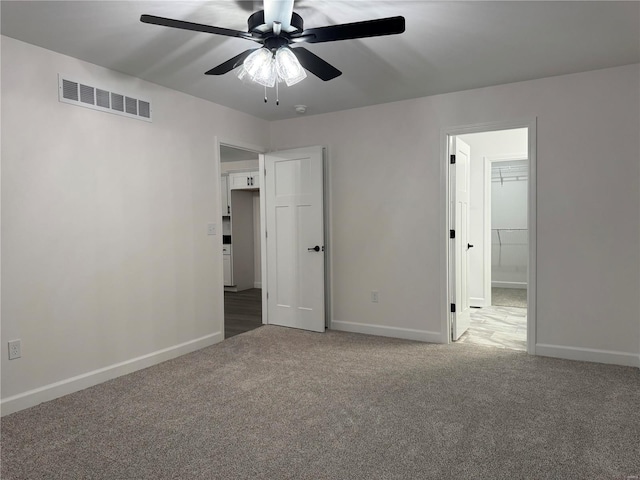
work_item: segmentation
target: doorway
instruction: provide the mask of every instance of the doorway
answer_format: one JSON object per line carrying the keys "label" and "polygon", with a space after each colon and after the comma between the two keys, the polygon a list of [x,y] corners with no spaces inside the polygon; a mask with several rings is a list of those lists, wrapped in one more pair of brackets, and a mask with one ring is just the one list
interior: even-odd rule
{"label": "doorway", "polygon": [[222,142],[216,139],[219,161],[221,202],[224,303],[223,311],[225,339],[267,324],[279,325],[319,332],[325,332],[329,313],[328,240],[325,188],[325,149],[319,146],[265,153],[262,148],[244,144]]}
{"label": "doorway", "polygon": [[224,309],[224,338],[226,339],[259,327],[263,325],[262,304],[261,243],[261,219],[260,196],[261,180],[258,149],[219,143],[222,240],[223,259]]}
{"label": "doorway", "polygon": [[447,325],[448,341],[468,343],[534,352],[535,338],[535,310],[530,307],[535,305],[535,204],[532,200],[535,196],[535,122],[523,125],[507,125],[503,128],[491,127],[468,127],[447,134],[447,224],[449,232],[447,297],[450,306]]}

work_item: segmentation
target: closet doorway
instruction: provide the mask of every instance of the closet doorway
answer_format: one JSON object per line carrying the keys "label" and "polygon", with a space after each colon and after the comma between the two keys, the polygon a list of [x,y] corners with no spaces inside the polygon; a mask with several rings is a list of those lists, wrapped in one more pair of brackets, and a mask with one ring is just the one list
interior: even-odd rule
{"label": "closet doorway", "polygon": [[260,211],[260,191],[262,179],[259,168],[259,151],[255,149],[247,149],[220,143],[220,169],[221,213],[224,284],[224,339],[261,327],[263,323],[262,309]]}
{"label": "closet doorway", "polygon": [[531,165],[530,133],[529,127],[475,132],[448,136],[449,160],[449,223],[450,227],[449,264],[451,311],[451,341],[528,351],[530,326],[528,324],[532,273],[530,269],[531,214],[530,199],[534,192],[530,183]]}

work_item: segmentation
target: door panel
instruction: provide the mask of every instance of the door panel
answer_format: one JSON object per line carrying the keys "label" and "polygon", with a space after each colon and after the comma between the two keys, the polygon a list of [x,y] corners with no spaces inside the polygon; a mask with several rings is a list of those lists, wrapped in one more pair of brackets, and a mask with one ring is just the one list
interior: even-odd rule
{"label": "door panel", "polygon": [[[276,152],[265,155],[265,187],[267,230],[267,239],[268,323],[321,332],[325,331],[324,294],[324,282],[325,278],[324,259],[323,163],[323,151],[320,146]],[[313,250],[315,246],[319,246],[318,251]]]}
{"label": "door panel", "polygon": [[454,251],[455,300],[456,312],[452,314],[453,319],[452,326],[452,337],[455,342],[470,327],[470,306],[468,286],[468,270],[469,260],[468,250],[469,238],[468,234],[469,229],[470,171],[470,146],[458,138],[454,138],[453,147],[456,157],[456,163],[451,165],[452,169],[451,173],[453,192],[455,196],[454,222],[455,228]]}

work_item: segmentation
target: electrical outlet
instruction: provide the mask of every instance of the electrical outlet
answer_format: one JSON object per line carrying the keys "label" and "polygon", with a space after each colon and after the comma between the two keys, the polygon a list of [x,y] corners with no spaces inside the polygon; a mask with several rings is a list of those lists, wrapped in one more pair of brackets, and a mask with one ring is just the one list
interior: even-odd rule
{"label": "electrical outlet", "polygon": [[377,291],[372,291],[371,294],[371,302],[376,303],[380,302],[379,301],[379,292]]}
{"label": "electrical outlet", "polygon": [[208,223],[207,228],[207,234],[210,235],[216,235],[216,224],[214,223]]}
{"label": "electrical outlet", "polygon": [[19,339],[11,341],[8,342],[9,354],[9,360],[11,360],[16,359],[21,357],[21,341],[22,340]]}

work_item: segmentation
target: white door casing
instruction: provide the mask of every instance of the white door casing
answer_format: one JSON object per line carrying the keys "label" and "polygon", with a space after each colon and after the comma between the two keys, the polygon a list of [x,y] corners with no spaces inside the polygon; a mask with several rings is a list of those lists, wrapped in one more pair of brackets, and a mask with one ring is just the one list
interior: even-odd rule
{"label": "white door casing", "polygon": [[528,139],[527,156],[529,160],[528,183],[528,237],[529,253],[527,290],[527,352],[532,355],[536,355],[537,335],[537,260],[537,207],[537,175],[537,117],[521,119],[444,127],[441,132],[441,173],[440,194],[444,207],[441,217],[441,248],[440,277],[443,283],[441,291],[441,304],[442,312],[441,321],[442,343],[450,343],[452,336],[452,315],[449,306],[453,300],[454,282],[454,243],[448,237],[449,230],[454,228],[452,211],[454,207],[453,199],[455,194],[451,180],[452,170],[450,164],[450,154],[455,153],[450,142],[453,136],[466,134],[522,128],[528,128]]}
{"label": "white door casing", "polygon": [[453,137],[452,149],[455,153],[455,163],[451,164],[451,183],[454,194],[454,206],[451,210],[453,216],[452,223],[455,227],[455,236],[453,240],[454,263],[455,311],[452,315],[452,339],[457,341],[470,325],[470,296],[468,286],[468,278],[469,252],[470,245],[468,233],[469,229],[470,173],[470,146],[458,138]]}
{"label": "white door casing", "polygon": [[265,154],[264,159],[265,172],[264,183],[266,218],[266,272],[268,289],[267,316],[269,324],[298,328],[319,332],[325,332],[325,300],[324,296],[325,273],[323,187],[323,147],[308,147]]}

